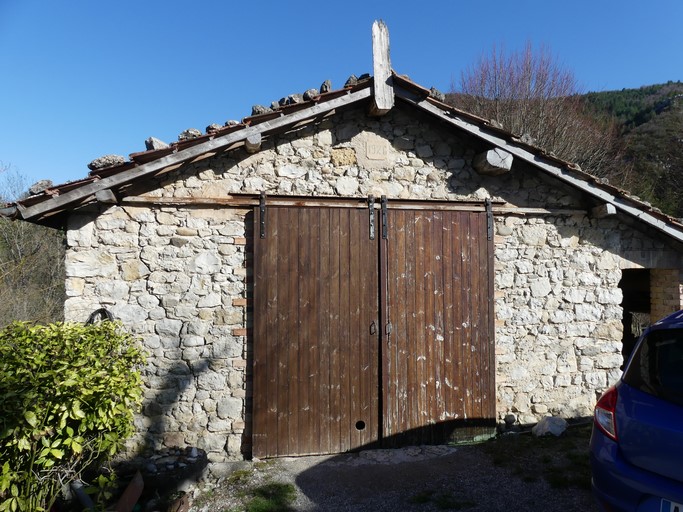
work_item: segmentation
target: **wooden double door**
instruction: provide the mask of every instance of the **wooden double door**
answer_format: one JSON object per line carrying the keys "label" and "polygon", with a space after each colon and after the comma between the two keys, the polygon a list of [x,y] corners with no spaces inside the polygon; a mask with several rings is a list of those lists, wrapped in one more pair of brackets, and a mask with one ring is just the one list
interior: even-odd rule
{"label": "wooden double door", "polygon": [[363,208],[269,206],[255,211],[253,341],[253,456],[258,457],[339,453],[363,447],[435,443],[471,438],[495,425],[495,406],[491,224],[483,207],[475,211],[392,208],[383,203],[383,209]]}

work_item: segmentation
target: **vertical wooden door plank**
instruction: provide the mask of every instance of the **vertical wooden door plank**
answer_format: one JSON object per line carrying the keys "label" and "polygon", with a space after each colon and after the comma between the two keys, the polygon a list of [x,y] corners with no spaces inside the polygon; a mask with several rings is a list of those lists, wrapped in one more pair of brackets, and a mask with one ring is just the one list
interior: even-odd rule
{"label": "vertical wooden door plank", "polygon": [[330,355],[329,359],[330,387],[329,419],[330,453],[334,453],[343,451],[341,440],[342,436],[341,427],[342,395],[345,391],[343,387],[341,368],[343,357],[341,345],[342,341],[341,302],[340,239],[340,228],[345,212],[339,209],[334,209],[330,212],[329,251],[330,275],[328,282],[330,308],[328,312],[329,324],[329,335]]}
{"label": "vertical wooden door plank", "polygon": [[351,341],[350,326],[351,290],[351,250],[350,229],[351,213],[348,209],[342,212],[340,224],[339,242],[340,288],[339,306],[340,318],[339,334],[340,356],[339,374],[340,386],[340,451],[347,451],[352,447],[350,426],[351,419],[352,401],[351,396],[352,390],[349,376],[353,367],[350,360]]}
{"label": "vertical wooden door plank", "polygon": [[[267,370],[266,352],[261,348],[267,339],[266,330],[267,322],[259,321],[254,326],[253,379],[253,421],[254,425],[252,437],[252,450],[255,456],[262,457],[267,453],[267,437],[268,429],[266,423],[266,414],[268,409],[267,396],[267,384],[264,380]],[[254,315],[261,318],[266,314],[267,292],[264,288],[265,284],[263,277],[266,272],[265,259],[262,253],[266,248],[258,237],[260,218],[259,209],[255,207],[253,215],[254,221],[254,294],[253,301]]]}
{"label": "vertical wooden door plank", "polygon": [[[277,429],[271,434],[277,436],[277,451],[270,455],[275,456],[281,453],[289,453],[289,423],[291,416],[289,401],[293,391],[289,364],[290,334],[292,318],[288,305],[290,289],[290,281],[296,277],[291,274],[291,252],[289,247],[287,234],[291,228],[292,223],[296,224],[295,212],[286,209],[276,208],[271,208],[268,212],[270,227],[277,230],[268,234],[269,251],[277,258],[274,266],[269,266],[269,273],[265,278],[274,287],[278,290],[279,299],[270,305],[274,309],[271,316],[276,325],[274,334],[269,334],[269,343],[275,345],[277,349],[277,356],[274,365],[268,370],[276,375],[278,387],[270,395],[272,411],[277,415]],[[279,226],[282,226],[284,236],[280,236]],[[261,320],[256,316],[256,324]]]}
{"label": "vertical wooden door plank", "polygon": [[319,278],[317,283],[318,323],[318,336],[319,350],[318,359],[315,363],[319,373],[319,381],[317,393],[317,405],[315,409],[319,432],[319,453],[330,453],[330,434],[333,421],[330,405],[330,377],[331,365],[330,342],[330,313],[331,309],[330,298],[331,277],[330,266],[330,209],[319,209],[317,213],[319,217],[319,251],[320,265]]}

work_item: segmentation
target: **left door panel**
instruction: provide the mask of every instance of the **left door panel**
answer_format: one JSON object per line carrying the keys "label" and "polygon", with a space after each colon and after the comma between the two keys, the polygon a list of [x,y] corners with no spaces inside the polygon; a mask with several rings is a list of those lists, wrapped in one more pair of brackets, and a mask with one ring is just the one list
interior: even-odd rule
{"label": "left door panel", "polygon": [[259,208],[255,209],[254,237],[253,380],[253,455],[260,458],[282,456],[338,453],[373,444],[379,436],[379,356],[378,243],[369,237],[369,213],[367,209],[292,207],[267,207],[265,217],[265,238],[260,238],[261,222]]}

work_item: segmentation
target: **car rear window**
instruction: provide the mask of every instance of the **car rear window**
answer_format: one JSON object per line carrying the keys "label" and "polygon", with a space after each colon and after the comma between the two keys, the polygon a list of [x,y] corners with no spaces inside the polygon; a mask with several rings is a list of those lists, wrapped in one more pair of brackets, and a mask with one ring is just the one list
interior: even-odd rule
{"label": "car rear window", "polygon": [[683,405],[683,329],[678,329],[651,331],[637,347],[624,374],[623,380],[628,384],[645,392],[677,404]]}

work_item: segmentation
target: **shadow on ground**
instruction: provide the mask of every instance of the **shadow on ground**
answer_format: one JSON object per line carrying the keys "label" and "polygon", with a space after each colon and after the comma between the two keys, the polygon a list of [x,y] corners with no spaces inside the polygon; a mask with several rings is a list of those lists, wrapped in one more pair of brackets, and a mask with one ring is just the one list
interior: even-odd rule
{"label": "shadow on ground", "polygon": [[[383,450],[371,450],[336,456],[312,465],[298,474],[294,481],[309,503],[299,510],[321,510],[330,511],[353,510],[391,511],[395,510],[418,511],[445,510],[490,511],[519,511],[538,510],[571,512],[596,510],[589,487],[590,471],[587,462],[587,435],[582,432],[574,437],[571,432],[562,438],[534,438],[528,433],[468,446],[425,446]],[[283,464],[297,464],[294,459]]]}

